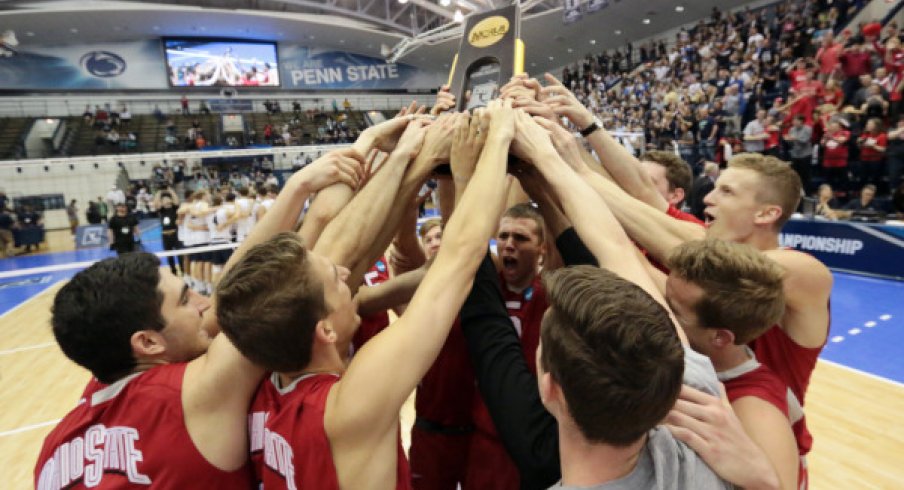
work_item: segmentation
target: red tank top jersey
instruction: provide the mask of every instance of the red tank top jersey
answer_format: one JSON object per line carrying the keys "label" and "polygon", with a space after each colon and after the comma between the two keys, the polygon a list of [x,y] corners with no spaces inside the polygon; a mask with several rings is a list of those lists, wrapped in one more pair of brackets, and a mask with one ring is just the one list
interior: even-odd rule
{"label": "red tank top jersey", "polygon": [[[543,316],[548,306],[546,294],[539,276],[536,277],[531,285],[521,293],[512,292],[506,286],[500,272],[500,283],[508,312],[521,341],[522,350],[531,373],[536,373],[536,352],[539,345],[540,327]],[[489,413],[479,393],[474,396],[474,424],[477,429],[496,437],[496,431]]]}
{"label": "red tank top jersey", "polygon": [[415,400],[415,411],[418,417],[449,427],[463,428],[472,425],[472,402],[475,391],[474,376],[464,336],[457,318],[440,352],[433,364],[419,383]]}
{"label": "red tank top jersey", "polygon": [[230,489],[248,489],[253,480],[249,464],[236,471],[227,472],[214,467],[198,451],[185,426],[182,402],[182,384],[186,363],[165,365],[135,374],[107,386],[92,379],[77,407],[68,414],[63,419],[46,438],[38,459],[34,475],[35,488],[40,490],[73,489],[151,488],[160,489],[207,488]]}
{"label": "red tank top jersey", "polygon": [[[798,489],[806,489],[808,485],[807,468],[804,457],[810,449],[812,444],[812,439],[802,422],[803,414],[798,401],[794,394],[780,378],[766,366],[761,364],[754,358],[741,365],[730,370],[717,373],[719,380],[723,382],[730,403],[747,396],[759,398],[774,406],[788,418],[794,433],[800,456],[798,472]],[[804,430],[803,435],[794,426],[802,426]],[[794,418],[798,418],[799,422],[794,424]]]}
{"label": "red tank top jersey", "polygon": [[[324,418],[326,403],[330,390],[340,377],[334,374],[312,374],[300,377],[285,388],[277,388],[278,375],[274,373],[262,383],[252,403],[248,419],[251,460],[255,476],[263,488],[291,490],[313,488],[320,490],[339,490],[338,476],[324,425]],[[397,490],[410,490],[410,473],[406,457],[399,441],[396,486]]]}
{"label": "red tank top jersey", "polygon": [[[388,326],[390,322],[387,310],[362,317],[360,325],[353,338],[352,343],[355,351],[359,350],[366,342],[375,336]],[[390,279],[386,258],[381,256],[372,267],[364,275],[365,286],[374,286],[385,282]]]}

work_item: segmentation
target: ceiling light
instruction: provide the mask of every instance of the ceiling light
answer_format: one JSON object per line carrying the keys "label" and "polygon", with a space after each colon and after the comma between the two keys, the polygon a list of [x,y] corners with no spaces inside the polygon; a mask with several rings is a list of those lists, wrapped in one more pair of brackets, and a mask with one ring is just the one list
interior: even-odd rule
{"label": "ceiling light", "polygon": [[621,35],[622,33],[622,31],[620,30],[615,30],[615,35]]}
{"label": "ceiling light", "polygon": [[592,39],[591,38],[590,43],[591,45],[595,45],[596,44],[596,40]]}
{"label": "ceiling light", "polygon": [[568,53],[573,53],[573,49],[571,48],[569,48],[567,49]]}
{"label": "ceiling light", "polygon": [[36,33],[29,31],[24,34],[29,37],[34,37]]}
{"label": "ceiling light", "polygon": [[309,34],[308,39],[313,40],[315,39],[315,36],[314,35],[310,35]]}
{"label": "ceiling light", "polygon": [[645,24],[650,24],[650,22],[651,22],[649,18],[646,18],[641,21]]}
{"label": "ceiling light", "polygon": [[344,39],[340,39],[339,42],[341,44],[345,44],[345,40]]}
{"label": "ceiling light", "polygon": [[74,34],[78,33],[79,31],[78,29],[73,27],[73,28],[70,29],[70,32]]}
{"label": "ceiling light", "polygon": [[408,3],[408,0],[399,0],[397,1],[401,4],[405,4]]}
{"label": "ceiling light", "polygon": [[552,61],[554,60],[554,57],[553,56],[549,56],[549,60]]}
{"label": "ceiling light", "polygon": [[159,31],[160,29],[160,27],[155,25],[155,26],[152,27],[154,31]]}
{"label": "ceiling light", "polygon": [[536,67],[536,63],[532,62],[531,63],[531,67]]}
{"label": "ceiling light", "polygon": [[464,17],[460,9],[456,9],[455,14],[454,12],[453,21],[461,23],[464,19]]}
{"label": "ceiling light", "polygon": [[448,7],[451,3],[451,0],[440,0],[440,5],[444,7]]}
{"label": "ceiling light", "polygon": [[676,12],[682,12],[684,11],[684,7],[679,5],[680,6],[676,6],[675,9]]}

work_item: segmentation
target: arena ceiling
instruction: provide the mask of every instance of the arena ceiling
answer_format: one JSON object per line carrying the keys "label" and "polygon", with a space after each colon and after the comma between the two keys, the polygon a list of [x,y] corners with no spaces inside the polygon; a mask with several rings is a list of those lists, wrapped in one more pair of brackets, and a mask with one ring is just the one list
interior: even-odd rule
{"label": "arena ceiling", "polygon": [[[13,29],[20,44],[60,45],[116,42],[172,36],[219,37],[270,40],[350,51],[382,58],[390,57],[429,70],[445,71],[457,48],[461,32],[460,24],[455,19],[456,9],[466,15],[507,5],[510,0],[447,0],[411,0],[255,0],[199,0],[191,1],[161,0],[134,1],[70,0],[0,0],[0,32]],[[551,69],[590,53],[646,38],[707,16],[714,5],[724,10],[752,3],[744,0],[610,0],[609,6],[572,24],[563,25],[561,0],[522,0],[523,15],[522,34],[526,47],[526,68],[532,72]]]}

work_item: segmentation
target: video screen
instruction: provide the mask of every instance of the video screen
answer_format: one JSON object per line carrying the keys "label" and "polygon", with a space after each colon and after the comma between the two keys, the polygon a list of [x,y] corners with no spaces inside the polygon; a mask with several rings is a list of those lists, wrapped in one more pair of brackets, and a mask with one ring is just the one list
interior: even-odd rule
{"label": "video screen", "polygon": [[226,40],[164,39],[168,75],[171,85],[175,87],[276,87],[280,86],[276,44],[267,42],[234,41]]}

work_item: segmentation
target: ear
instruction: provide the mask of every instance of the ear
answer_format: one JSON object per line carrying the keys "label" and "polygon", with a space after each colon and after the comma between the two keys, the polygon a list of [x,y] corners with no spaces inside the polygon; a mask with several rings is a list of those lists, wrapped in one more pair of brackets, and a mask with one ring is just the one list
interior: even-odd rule
{"label": "ear", "polygon": [[325,344],[333,344],[337,342],[338,336],[335,330],[327,319],[318,321],[315,327],[314,337],[316,342],[321,342]]}
{"label": "ear", "polygon": [[671,192],[672,196],[671,203],[676,206],[684,200],[686,196],[683,188],[677,187]]}
{"label": "ear", "polygon": [[160,332],[153,330],[141,330],[133,333],[130,339],[130,344],[132,348],[133,354],[136,358],[141,358],[157,356],[165,353],[167,345],[164,337]]}
{"label": "ear", "polygon": [[756,215],[754,221],[755,224],[766,224],[770,225],[778,221],[782,215],[782,210],[780,206],[774,205],[767,205],[759,210]]}
{"label": "ear", "polygon": [[715,334],[712,338],[712,344],[718,348],[723,349],[729,346],[734,345],[735,337],[734,333],[729,330],[725,329],[716,329]]}

